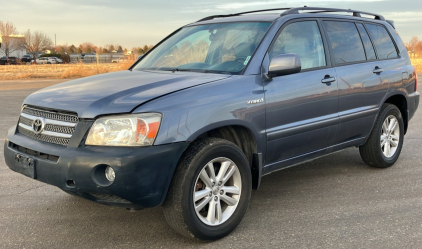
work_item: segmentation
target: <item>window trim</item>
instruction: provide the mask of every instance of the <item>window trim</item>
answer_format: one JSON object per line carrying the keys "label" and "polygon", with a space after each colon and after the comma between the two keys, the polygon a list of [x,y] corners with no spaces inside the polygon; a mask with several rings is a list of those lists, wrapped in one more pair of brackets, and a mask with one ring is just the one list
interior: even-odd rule
{"label": "window trim", "polygon": [[[389,31],[387,27],[385,27],[385,25],[377,23],[365,21],[363,22],[365,29],[366,29],[369,36],[373,44],[375,50],[376,50],[377,58],[379,61],[386,60],[400,59],[401,57],[401,55],[397,45],[393,37]],[[368,24],[380,26],[384,28],[389,36],[390,36],[391,41],[392,41],[396,51],[397,55],[397,57],[393,58],[380,59],[380,58],[378,54],[376,46],[368,29],[366,26],[366,24]]]}
{"label": "window trim", "polygon": [[324,69],[332,67],[330,54],[329,53],[325,39],[324,31],[323,30],[320,23],[319,22],[319,18],[313,17],[311,18],[298,18],[292,19],[283,23],[274,36],[271,42],[266,51],[266,55],[268,54],[269,56],[269,51],[272,49],[280,34],[287,26],[293,23],[309,21],[315,21],[320,32],[321,37],[323,45],[326,63],[326,65],[321,67],[317,67],[305,69],[302,69],[298,74],[303,73],[301,72],[306,72]]}
{"label": "window trim", "polygon": [[[369,62],[378,61],[379,59],[377,51],[374,43],[369,33],[369,32],[364,24],[364,22],[358,21],[355,23],[362,40],[362,35],[357,26],[357,24],[361,24],[366,32],[371,43],[376,57],[376,59],[374,59],[368,60],[368,57],[367,60]],[[362,41],[365,51],[365,55],[366,53],[365,44],[363,43],[363,39]]]}

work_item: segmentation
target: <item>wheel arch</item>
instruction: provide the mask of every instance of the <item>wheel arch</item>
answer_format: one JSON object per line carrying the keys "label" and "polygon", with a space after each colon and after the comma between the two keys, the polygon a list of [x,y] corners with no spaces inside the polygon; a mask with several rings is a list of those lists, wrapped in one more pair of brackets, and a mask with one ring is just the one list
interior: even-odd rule
{"label": "wheel arch", "polygon": [[262,173],[262,154],[258,152],[258,141],[255,135],[252,130],[245,126],[236,124],[237,125],[226,125],[217,127],[213,127],[205,130],[202,130],[201,133],[195,135],[190,141],[194,142],[193,141],[200,138],[212,137],[224,139],[229,141],[233,143],[240,148],[247,158],[250,165],[252,177],[252,185],[254,190],[258,189]]}
{"label": "wheel arch", "polygon": [[404,134],[406,134],[408,126],[408,112],[407,101],[406,97],[401,94],[397,94],[390,96],[383,102],[386,103],[387,103],[395,105],[400,111],[402,115],[404,124]]}

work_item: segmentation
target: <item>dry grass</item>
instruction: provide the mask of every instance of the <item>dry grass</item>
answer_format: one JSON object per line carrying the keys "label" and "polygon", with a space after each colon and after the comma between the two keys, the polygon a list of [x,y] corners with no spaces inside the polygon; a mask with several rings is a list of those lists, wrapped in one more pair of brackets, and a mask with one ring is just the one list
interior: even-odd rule
{"label": "dry grass", "polygon": [[0,80],[32,79],[67,79],[84,77],[99,74],[118,71],[125,70],[129,68],[133,63],[134,62],[120,63],[91,64],[78,63],[76,64],[65,64],[43,65],[12,65],[0,66]]}
{"label": "dry grass", "polygon": [[418,73],[422,73],[422,58],[411,58],[411,62],[412,64],[415,68]]}
{"label": "dry grass", "polygon": [[[78,64],[65,64],[43,65],[14,65],[0,66],[0,80],[32,79],[68,79],[84,77],[99,74],[124,70],[128,69],[133,63],[133,61],[125,63],[116,63],[92,64],[76,63]],[[411,61],[413,66],[416,68],[417,72],[422,72],[422,58],[412,58]]]}

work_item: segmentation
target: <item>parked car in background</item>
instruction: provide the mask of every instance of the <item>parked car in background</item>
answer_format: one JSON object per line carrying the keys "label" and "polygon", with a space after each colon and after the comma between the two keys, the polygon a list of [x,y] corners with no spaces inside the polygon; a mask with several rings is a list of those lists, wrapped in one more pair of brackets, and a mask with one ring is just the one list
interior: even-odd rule
{"label": "parked car in background", "polygon": [[13,65],[11,64],[15,65],[18,64],[19,60],[17,57],[10,56],[8,57],[4,56],[0,58],[0,65],[4,65],[8,64]]}
{"label": "parked car in background", "polygon": [[63,63],[63,60],[57,57],[48,57],[54,59],[55,59],[57,64],[59,64]]}
{"label": "parked car in background", "polygon": [[21,59],[22,64],[23,63],[27,63],[32,61],[32,56],[29,54],[25,54],[27,55],[23,55]]}
{"label": "parked car in background", "polygon": [[36,64],[56,64],[60,62],[57,62],[56,57],[42,57],[35,60]]}
{"label": "parked car in background", "polygon": [[128,58],[126,57],[121,57],[117,59],[112,59],[112,63],[118,63],[127,62],[128,60]]}

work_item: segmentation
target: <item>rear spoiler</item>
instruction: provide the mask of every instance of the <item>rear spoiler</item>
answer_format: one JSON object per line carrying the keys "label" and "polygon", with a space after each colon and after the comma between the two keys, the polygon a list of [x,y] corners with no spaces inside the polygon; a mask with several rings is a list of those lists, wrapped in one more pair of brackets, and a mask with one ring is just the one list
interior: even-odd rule
{"label": "rear spoiler", "polygon": [[395,25],[393,20],[385,20],[392,26],[395,30]]}

